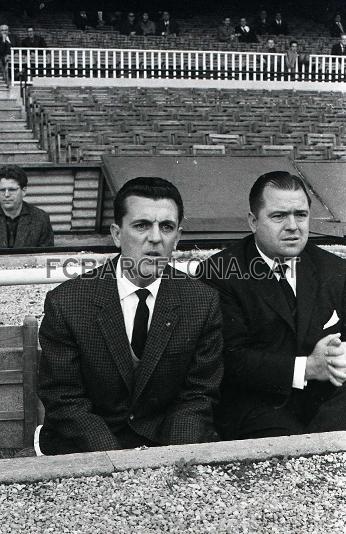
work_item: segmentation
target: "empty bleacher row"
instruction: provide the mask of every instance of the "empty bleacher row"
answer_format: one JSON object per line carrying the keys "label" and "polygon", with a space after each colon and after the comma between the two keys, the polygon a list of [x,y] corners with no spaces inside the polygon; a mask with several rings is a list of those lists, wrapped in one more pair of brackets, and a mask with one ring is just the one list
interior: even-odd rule
{"label": "empty bleacher row", "polygon": [[26,107],[29,125],[40,139],[42,147],[48,149],[51,160],[57,162],[80,163],[99,160],[102,154],[107,153],[118,155],[198,155],[202,154],[239,155],[286,155],[298,159],[333,159],[346,158],[346,96],[341,93],[320,92],[236,90],[197,89],[95,88],[70,87],[66,88],[32,87],[27,89]]}

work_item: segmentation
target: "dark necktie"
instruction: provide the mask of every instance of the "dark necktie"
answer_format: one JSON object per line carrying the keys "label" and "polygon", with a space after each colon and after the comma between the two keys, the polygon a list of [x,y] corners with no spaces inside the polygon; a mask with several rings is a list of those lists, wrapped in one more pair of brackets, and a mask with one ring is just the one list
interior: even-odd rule
{"label": "dark necktie", "polygon": [[295,316],[296,310],[296,297],[293,290],[286,277],[286,272],[288,268],[288,264],[279,264],[275,267],[274,272],[279,274],[280,277],[279,282],[281,288],[285,296],[291,311],[292,315]]}
{"label": "dark necktie", "polygon": [[142,357],[147,337],[148,324],[149,314],[149,310],[146,301],[147,298],[150,293],[150,291],[146,289],[140,289],[136,291],[139,301],[137,307],[135,316],[134,321],[132,337],[131,345],[134,352],[138,359]]}

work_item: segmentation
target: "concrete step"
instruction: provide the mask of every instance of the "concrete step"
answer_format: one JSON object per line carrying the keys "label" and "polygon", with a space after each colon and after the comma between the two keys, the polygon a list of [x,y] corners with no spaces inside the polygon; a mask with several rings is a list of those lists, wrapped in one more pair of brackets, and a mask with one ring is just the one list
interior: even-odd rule
{"label": "concrete step", "polygon": [[38,142],[33,140],[29,140],[23,139],[16,140],[12,138],[11,140],[0,140],[0,153],[8,152],[12,150],[17,151],[28,151],[35,150],[39,149]]}
{"label": "concrete step", "polygon": [[11,163],[17,164],[18,163],[23,163],[38,164],[44,162],[49,162],[48,155],[44,150],[34,150],[30,151],[16,151],[0,152],[0,164]]}
{"label": "concrete step", "polygon": [[4,141],[16,139],[14,140],[31,140],[34,142],[38,142],[38,140],[34,140],[32,132],[29,130],[11,130],[13,129],[4,130],[0,129],[0,141]]}
{"label": "concrete step", "polygon": [[13,108],[18,106],[16,99],[6,97],[1,95],[1,92],[0,94],[0,110],[5,110],[9,108]]}
{"label": "concrete step", "polygon": [[0,121],[7,120],[15,119],[19,119],[22,118],[22,112],[20,108],[18,107],[14,107],[12,108],[8,108],[5,110],[0,109]]}
{"label": "concrete step", "polygon": [[1,119],[0,124],[0,133],[3,131],[7,131],[11,130],[16,131],[21,131],[25,130],[26,131],[31,131],[27,129],[26,122],[24,119],[20,118],[21,119]]}

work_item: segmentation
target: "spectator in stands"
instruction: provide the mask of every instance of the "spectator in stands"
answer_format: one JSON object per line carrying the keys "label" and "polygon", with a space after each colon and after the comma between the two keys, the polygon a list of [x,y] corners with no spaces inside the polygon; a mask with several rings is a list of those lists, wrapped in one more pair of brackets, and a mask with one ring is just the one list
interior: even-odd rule
{"label": "spectator in stands", "polygon": [[115,12],[110,14],[110,23],[114,31],[120,32],[122,23],[122,15],[121,11],[115,11]]}
{"label": "spectator in stands", "polygon": [[337,14],[330,28],[330,35],[333,37],[339,37],[343,34],[345,33],[346,27],[342,22],[340,14]]}
{"label": "spectator in stands", "polygon": [[54,236],[48,214],[41,209],[34,206],[23,201],[27,191],[27,185],[28,181],[26,173],[19,167],[15,165],[0,166],[0,248],[43,247],[47,247],[54,246]]}
{"label": "spectator in stands", "polygon": [[298,52],[298,43],[296,40],[292,40],[289,44],[289,48],[285,55],[285,67],[293,76],[297,72],[302,73],[303,66],[307,67],[309,62],[309,58],[307,54],[301,53]]}
{"label": "spectator in stands", "polygon": [[222,350],[221,317],[217,295],[198,281],[171,268],[167,263],[180,237],[183,214],[183,205],[180,194],[173,184],[160,178],[133,178],[119,190],[114,202],[115,224],[110,228],[116,245],[121,249],[121,255],[91,273],[60,285],[46,296],[45,314],[40,331],[42,353],[39,378],[39,395],[45,407],[45,421],[40,433],[40,448],[44,454],[55,454],[129,448],[145,445],[183,444],[215,440],[212,412],[215,403],[222,374]]}
{"label": "spectator in stands", "polygon": [[225,17],[221,24],[218,27],[217,31],[217,35],[218,41],[223,42],[230,42],[234,40],[234,33],[233,29],[231,25],[231,21],[230,17]]}
{"label": "spectator in stands", "polygon": [[250,26],[248,25],[245,17],[240,18],[240,25],[235,27],[235,34],[238,38],[239,42],[254,43],[258,42],[258,40],[257,36]]}
{"label": "spectator in stands", "polygon": [[88,19],[87,11],[82,9],[82,10],[75,12],[74,17],[74,22],[77,28],[84,31],[89,27],[91,26],[91,22]]}
{"label": "spectator in stands", "polygon": [[265,52],[270,53],[277,53],[277,51],[274,39],[270,38],[267,40],[267,44]]}
{"label": "spectator in stands", "polygon": [[284,21],[280,12],[277,12],[273,21],[270,28],[270,33],[276,35],[287,35],[288,33],[288,27],[286,22]]}
{"label": "spectator in stands", "polygon": [[310,207],[311,202],[302,179],[287,172],[275,171],[260,176],[251,189],[248,221],[253,234],[230,246],[201,265],[198,272],[210,285],[219,289],[224,319],[224,357],[225,371],[218,417],[221,438],[227,440],[307,433],[346,430],[346,360],[345,345],[340,339],[346,340],[346,311],[345,307],[346,273],[344,260],[308,242]]}
{"label": "spectator in stands", "polygon": [[6,24],[0,25],[0,61],[1,71],[4,78],[6,85],[9,86],[9,75],[8,70],[10,58],[12,44],[9,35],[9,27]]}
{"label": "spectator in stands", "polygon": [[[266,55],[268,56],[263,55],[263,68],[265,73],[271,72],[270,73],[270,80],[274,80],[276,75],[275,70],[275,56]],[[270,38],[267,41],[266,45],[266,49],[262,52],[272,54],[278,53],[276,48],[274,39]],[[279,65],[279,63],[277,63],[277,68]],[[259,62],[259,66],[260,68],[260,64]]]}
{"label": "spectator in stands", "polygon": [[150,21],[149,14],[145,11],[142,15],[139,25],[142,33],[144,35],[155,35],[156,33],[156,27],[155,23],[151,20]]}
{"label": "spectator in stands", "polygon": [[127,18],[122,24],[120,29],[120,33],[123,35],[132,36],[141,35],[141,30],[137,23],[134,12],[129,12],[127,16]]}
{"label": "spectator in stands", "polygon": [[340,41],[332,46],[331,54],[333,55],[344,56],[346,55],[346,34],[342,34],[340,37]]}
{"label": "spectator in stands", "polygon": [[33,48],[44,48],[46,47],[46,43],[43,37],[38,35],[35,35],[34,28],[30,26],[27,30],[27,37],[25,37],[22,41],[21,45],[22,47]]}
{"label": "spectator in stands", "polygon": [[270,22],[269,22],[266,10],[261,10],[259,16],[256,21],[255,24],[255,30],[257,34],[261,35],[265,34],[270,33]]}
{"label": "spectator in stands", "polygon": [[179,27],[176,21],[172,19],[171,20],[170,14],[168,11],[164,11],[161,20],[158,22],[157,27],[157,35],[166,36],[171,36],[175,37],[175,36],[179,35]]}

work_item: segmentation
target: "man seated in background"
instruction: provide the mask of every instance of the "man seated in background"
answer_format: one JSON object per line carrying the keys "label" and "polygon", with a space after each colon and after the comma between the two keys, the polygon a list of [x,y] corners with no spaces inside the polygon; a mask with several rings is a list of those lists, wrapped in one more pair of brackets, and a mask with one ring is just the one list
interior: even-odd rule
{"label": "man seated in background", "polygon": [[333,37],[340,37],[343,33],[344,35],[346,27],[345,25],[345,30],[340,14],[337,14],[335,17],[333,22],[330,27],[330,35]]}
{"label": "man seated in background", "polygon": [[197,274],[213,287],[219,290],[224,321],[224,357],[225,371],[218,414],[219,431],[222,439],[241,439],[294,434],[346,430],[346,309],[346,261],[308,242],[310,210],[311,201],[303,180],[287,172],[275,171],[260,176],[251,189],[248,219],[252,234],[213,256],[200,266]]}
{"label": "man seated in background", "polygon": [[223,42],[231,42],[235,38],[233,29],[231,25],[231,21],[230,17],[225,17],[221,24],[218,26],[217,33],[217,37],[218,41]]}
{"label": "man seated in background", "polygon": [[290,77],[294,79],[296,72],[302,73],[303,67],[308,68],[309,62],[309,55],[305,54],[298,51],[298,43],[296,40],[292,40],[289,44],[289,48],[285,55],[285,69],[291,73]]}
{"label": "man seated in background", "polygon": [[261,35],[265,34],[270,33],[270,23],[267,14],[266,10],[261,10],[257,19],[255,23],[255,30],[257,34]]}
{"label": "man seated in background", "polygon": [[11,52],[11,48],[13,44],[11,41],[9,34],[9,29],[8,25],[4,24],[0,26],[0,66],[2,74],[4,78],[6,85],[9,86],[9,75],[8,70]]}
{"label": "man seated in background", "polygon": [[43,37],[35,34],[33,27],[29,27],[27,30],[27,37],[24,38],[21,43],[21,46],[27,48],[44,48],[46,47],[46,43]]}
{"label": "man seated in background", "polygon": [[57,454],[160,445],[192,443],[217,440],[213,424],[213,407],[217,401],[222,372],[222,348],[221,315],[217,292],[167,264],[180,238],[183,215],[183,203],[179,192],[173,184],[160,178],[140,177],[129,181],[119,190],[114,201],[114,223],[111,230],[115,245],[121,249],[121,255],[90,273],[64,283],[47,294],[40,334],[42,352],[39,377],[39,395],[45,408],[45,421],[40,433],[40,449],[45,454]]}
{"label": "man seated in background", "polygon": [[340,37],[340,41],[332,46],[331,55],[345,56],[346,54],[346,34],[342,34]]}
{"label": "man seated in background", "polygon": [[270,31],[269,33],[276,35],[287,35],[288,33],[288,27],[286,22],[284,21],[280,12],[277,12],[273,21],[270,27]]}
{"label": "man seated in background", "polygon": [[54,246],[54,236],[50,221],[48,214],[41,209],[34,206],[23,201],[26,194],[28,181],[26,173],[19,167],[15,165],[0,166],[0,248],[43,247],[49,247]]}
{"label": "man seated in background", "polygon": [[238,38],[239,42],[253,43],[257,43],[258,39],[255,33],[252,29],[247,23],[246,18],[242,17],[240,20],[240,25],[235,27],[235,34]]}
{"label": "man seated in background", "polygon": [[141,31],[144,36],[149,35],[155,35],[156,33],[156,27],[155,23],[151,20],[150,20],[148,12],[144,12],[139,23],[139,28],[140,26]]}
{"label": "man seated in background", "polygon": [[174,37],[178,35],[179,35],[179,27],[176,21],[172,19],[171,20],[170,14],[168,11],[164,11],[162,15],[162,19],[158,22],[157,27],[157,35],[166,36],[170,36]]}
{"label": "man seated in background", "polygon": [[141,35],[141,30],[137,23],[135,15],[133,12],[129,12],[125,21],[123,21],[120,28],[120,32],[122,35],[133,36],[137,35]]}

